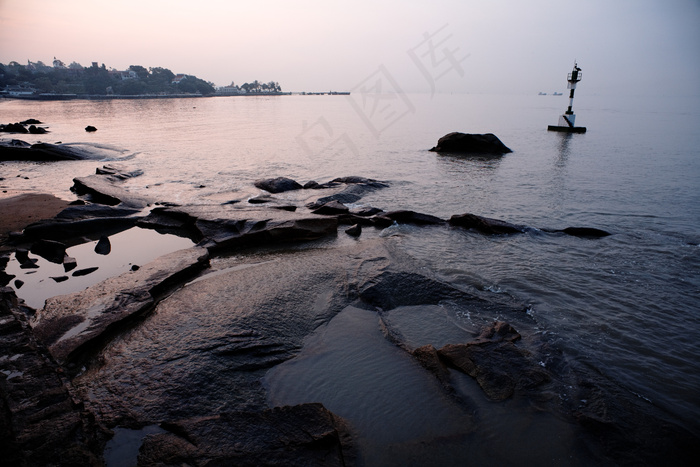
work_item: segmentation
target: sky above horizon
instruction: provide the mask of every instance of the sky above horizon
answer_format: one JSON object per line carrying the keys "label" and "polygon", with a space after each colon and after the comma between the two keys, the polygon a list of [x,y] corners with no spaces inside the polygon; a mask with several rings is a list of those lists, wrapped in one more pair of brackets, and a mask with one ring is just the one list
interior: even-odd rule
{"label": "sky above horizon", "polygon": [[0,0],[0,63],[40,61],[50,65],[55,57],[68,64],[74,61],[88,67],[93,61],[122,71],[132,65],[167,68],[176,73],[190,74],[219,85],[257,81],[278,81],[285,91],[347,91],[380,84],[386,91],[457,93],[509,93],[566,92],[566,77],[576,60],[583,71],[582,84],[592,94],[700,96],[700,0],[589,0],[585,1],[447,0],[357,0],[348,3],[335,0],[260,0],[252,3],[229,0],[201,0],[197,2],[174,0]]}

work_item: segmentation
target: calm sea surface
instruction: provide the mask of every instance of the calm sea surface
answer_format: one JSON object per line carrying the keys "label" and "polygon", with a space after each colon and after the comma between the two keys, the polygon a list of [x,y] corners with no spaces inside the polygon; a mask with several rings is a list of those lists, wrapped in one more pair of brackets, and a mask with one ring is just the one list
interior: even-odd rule
{"label": "calm sea surface", "polygon": [[[104,160],[42,164],[0,163],[0,189],[52,193],[68,199],[73,177],[89,175],[108,160],[144,170],[144,175],[129,181],[128,189],[171,201],[219,203],[251,189],[254,179],[281,176],[323,182],[339,176],[356,175],[389,181],[391,187],[371,194],[361,202],[385,209],[410,209],[443,217],[469,212],[538,228],[597,227],[615,234],[598,240],[530,233],[517,236],[487,237],[457,229],[407,232],[401,244],[408,254],[428,265],[443,280],[526,304],[539,329],[550,334],[568,356],[592,367],[642,399],[663,409],[670,417],[700,435],[700,187],[700,108],[698,100],[653,97],[586,96],[582,87],[574,106],[578,125],[588,127],[587,134],[565,135],[545,131],[567,106],[566,96],[430,95],[387,96],[363,100],[363,96],[300,96],[104,101],[39,102],[0,100],[0,124],[38,117],[52,132],[26,141],[81,143],[103,155]],[[498,158],[456,157],[428,152],[440,136],[453,131],[495,134],[515,152]],[[86,125],[96,125],[98,132],[85,133]]]}

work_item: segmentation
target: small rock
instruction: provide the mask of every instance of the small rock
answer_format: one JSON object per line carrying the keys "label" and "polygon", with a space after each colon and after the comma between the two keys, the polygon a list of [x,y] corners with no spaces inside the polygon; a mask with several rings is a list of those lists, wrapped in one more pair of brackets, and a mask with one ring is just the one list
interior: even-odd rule
{"label": "small rock", "polygon": [[74,258],[67,255],[65,255],[63,260],[64,272],[68,272],[76,268],[77,266],[77,260]]}
{"label": "small rock", "polygon": [[349,235],[354,237],[358,237],[360,236],[362,232],[362,228],[361,224],[356,224],[346,230],[345,233]]}
{"label": "small rock", "polygon": [[85,127],[85,131],[88,132],[93,132],[97,131],[97,128],[93,126],[89,125]]}
{"label": "small rock", "polygon": [[99,268],[97,267],[89,267],[91,268],[87,268],[75,271],[72,275],[74,277],[84,276],[89,274],[97,270]]}
{"label": "small rock", "polygon": [[20,289],[24,284],[24,281],[18,279],[14,281],[15,287],[16,289]]}
{"label": "small rock", "polygon": [[60,276],[56,277],[51,277],[54,281],[58,283],[63,282],[69,279],[69,277],[67,276]]}
{"label": "small rock", "polygon": [[111,251],[111,244],[108,237],[104,235],[102,235],[99,240],[95,247],[94,251],[98,254],[103,255],[108,255]]}
{"label": "small rock", "polygon": [[349,208],[337,200],[333,200],[317,208],[312,211],[313,214],[330,215],[344,214],[349,212]]}
{"label": "small rock", "polygon": [[276,177],[278,178],[256,180],[253,185],[260,189],[273,193],[279,193],[289,191],[302,189],[303,187],[297,181],[284,177]]}

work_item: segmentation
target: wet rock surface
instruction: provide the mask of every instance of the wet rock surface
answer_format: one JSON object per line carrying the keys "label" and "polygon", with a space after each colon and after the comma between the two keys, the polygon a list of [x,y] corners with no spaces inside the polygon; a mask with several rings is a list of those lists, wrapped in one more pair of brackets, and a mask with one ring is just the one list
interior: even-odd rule
{"label": "wet rock surface", "polygon": [[162,291],[178,283],[206,266],[208,255],[205,249],[194,248],[169,254],[139,269],[104,281],[81,292],[50,298],[43,309],[32,318],[32,325],[35,335],[49,350],[54,358],[61,364],[68,364],[71,357],[78,358],[75,354],[85,350],[89,345],[98,346],[102,336],[124,321],[150,309]]}
{"label": "wet rock surface", "polygon": [[[354,440],[346,436],[367,417],[356,405],[347,417],[321,400],[297,401],[290,407],[270,409],[266,376],[272,369],[316,362],[322,357],[306,346],[325,337],[324,332],[348,332],[346,350],[372,332],[371,348],[353,347],[368,368],[380,361],[402,362],[426,390],[426,397],[469,414],[450,435],[430,437],[414,426],[402,427],[402,436],[383,447],[364,440],[361,458],[395,466],[414,455],[458,462],[498,463],[472,454],[490,435],[478,435],[478,420],[496,415],[505,408],[551,414],[551,426],[572,431],[564,446],[585,462],[653,465],[662,461],[689,466],[699,453],[696,438],[600,375],[566,357],[535,326],[520,304],[484,299],[481,294],[453,286],[434,277],[396,247],[401,238],[383,238],[378,230],[396,223],[417,225],[427,233],[448,223],[441,218],[408,210],[391,211],[363,208],[346,211],[342,203],[355,203],[365,194],[388,185],[356,176],[310,186],[304,195],[254,206],[247,203],[155,207],[146,216],[140,210],[153,201],[132,197],[122,183],[140,172],[105,166],[83,184],[88,204],[69,208],[54,219],[27,227],[20,239],[27,247],[16,251],[16,259],[31,268],[30,248],[63,263],[66,272],[76,267],[62,248],[78,236],[133,224],[190,237],[200,245],[161,258],[76,293],[52,298],[31,319],[32,329],[22,322],[22,307],[14,302],[11,314],[0,317],[0,344],[16,345],[9,335],[23,336],[45,364],[34,372],[15,365],[14,350],[0,353],[3,430],[2,453],[25,466],[53,451],[56,465],[97,464],[104,441],[104,428],[160,425],[166,432],[145,437],[138,465],[224,464],[255,465],[352,465]],[[451,218],[448,224],[488,234],[524,233],[535,229],[467,214]],[[30,391],[17,385],[30,373],[59,382],[25,384],[46,386],[56,407],[48,410],[42,391],[22,400]],[[588,238],[604,237],[607,232],[592,227],[544,231]],[[340,223],[357,226],[354,238],[335,237]],[[310,212],[329,203],[340,210],[322,215]],[[462,320],[474,310],[474,315],[495,317],[478,323]],[[291,242],[322,240],[310,248],[291,246]],[[298,199],[312,191],[321,198],[311,201]],[[389,375],[379,367],[371,379]],[[330,388],[330,392],[343,395],[344,387]],[[35,425],[39,431],[21,431]],[[280,206],[299,208],[293,213]]]}
{"label": "wet rock surface", "polygon": [[90,412],[85,410],[80,402],[74,399],[59,366],[48,356],[44,347],[36,341],[13,291],[7,288],[1,288],[0,293],[0,451],[3,465],[22,466],[49,465],[101,465],[101,448],[107,435],[95,422]]}
{"label": "wet rock surface", "polygon": [[306,404],[296,406],[276,408],[259,412],[244,412],[224,413],[209,417],[202,417],[163,424],[169,433],[147,436],[138,458],[138,466],[163,465],[232,465],[249,466],[272,465],[297,466],[341,466],[354,465],[355,455],[351,448],[350,435],[344,421],[327,410],[320,404]]}

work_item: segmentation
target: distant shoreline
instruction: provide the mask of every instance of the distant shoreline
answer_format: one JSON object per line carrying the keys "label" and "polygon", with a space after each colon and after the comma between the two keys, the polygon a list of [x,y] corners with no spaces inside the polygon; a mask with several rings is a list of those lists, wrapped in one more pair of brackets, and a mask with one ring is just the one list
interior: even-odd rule
{"label": "distant shoreline", "polygon": [[81,100],[120,100],[143,99],[168,99],[191,98],[222,97],[249,97],[272,96],[305,95],[309,96],[324,95],[349,95],[351,92],[281,92],[226,94],[210,94],[206,95],[198,94],[150,94],[128,95],[96,95],[74,94],[49,94],[27,95],[0,95],[0,98],[5,99],[40,101]]}

